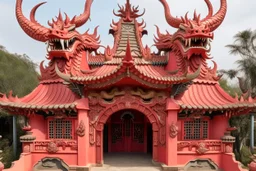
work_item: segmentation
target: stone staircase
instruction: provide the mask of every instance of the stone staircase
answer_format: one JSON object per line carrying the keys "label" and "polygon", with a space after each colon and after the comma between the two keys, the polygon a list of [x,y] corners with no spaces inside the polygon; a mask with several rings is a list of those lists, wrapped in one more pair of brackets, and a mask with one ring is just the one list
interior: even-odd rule
{"label": "stone staircase", "polygon": [[103,167],[92,167],[91,171],[159,171],[161,170],[160,166],[155,166],[152,162],[151,156],[146,154],[135,154],[131,153],[127,154],[119,153],[115,153],[113,154],[104,154],[104,163]]}

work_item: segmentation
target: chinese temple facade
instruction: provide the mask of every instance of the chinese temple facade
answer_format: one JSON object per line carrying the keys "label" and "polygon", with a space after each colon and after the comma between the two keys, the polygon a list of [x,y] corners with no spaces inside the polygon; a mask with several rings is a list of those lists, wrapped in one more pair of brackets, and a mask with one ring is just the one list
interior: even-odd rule
{"label": "chinese temple facade", "polygon": [[104,53],[99,53],[98,49],[102,47],[96,28],[92,34],[88,32],[81,34],[75,30],[86,23],[90,16],[91,0],[86,0],[83,14],[70,18],[61,14],[55,19],[49,22],[49,28],[42,25],[36,21],[35,16],[36,11],[43,3],[36,6],[32,9],[29,20],[22,14],[22,0],[16,0],[16,14],[19,25],[27,35],[34,39],[47,44],[47,59],[50,63],[46,66],[41,62],[40,69],[41,73],[39,85],[29,94],[22,98],[13,97],[11,93],[0,98],[0,107],[15,115],[22,115],[26,117],[26,123],[23,129],[28,133],[20,138],[23,145],[23,152],[19,160],[15,162],[11,170],[17,169],[21,171],[44,170],[48,167],[63,170],[87,170],[95,166],[101,167],[104,163],[104,153],[147,153],[152,155],[152,161],[161,165],[164,170],[189,170],[193,168],[214,170],[237,171],[243,170],[233,156],[233,144],[236,139],[229,134],[234,128],[229,127],[228,121],[231,116],[249,113],[255,106],[251,98],[232,98],[221,88],[218,82],[220,78],[217,74],[217,64],[213,61],[213,67],[208,66],[209,55],[214,32],[223,21],[227,10],[226,0],[222,0],[219,10],[215,13],[209,0],[205,0],[209,11],[208,15],[202,18],[194,12],[194,18],[190,19],[186,16],[179,18],[173,17],[169,6],[165,0],[160,0],[164,8],[162,20],[166,20],[170,26],[178,30],[174,33],[161,33],[161,28],[156,27],[155,45],[159,53],[153,53],[148,46],[143,45],[142,39],[147,33],[144,21],[140,22],[136,19],[143,17],[144,12],[140,12],[138,7],[133,7],[128,0],[114,15],[119,17],[119,21],[112,21],[109,34],[113,35],[114,44],[106,47]]}

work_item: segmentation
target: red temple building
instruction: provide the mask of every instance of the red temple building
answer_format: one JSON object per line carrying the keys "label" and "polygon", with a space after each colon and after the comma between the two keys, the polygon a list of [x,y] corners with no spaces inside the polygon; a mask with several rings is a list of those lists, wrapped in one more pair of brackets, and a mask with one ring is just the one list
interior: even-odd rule
{"label": "red temple building", "polygon": [[[40,69],[41,73],[39,85],[29,94],[23,98],[13,97],[11,93],[0,98],[0,107],[15,115],[22,115],[26,117],[26,124],[23,129],[28,132],[20,138],[23,145],[23,152],[19,160],[15,162],[10,171],[46,170],[47,165],[56,170],[88,170],[92,167],[104,165],[104,154],[109,153],[145,153],[152,154],[152,162],[161,165],[163,170],[189,170],[193,168],[214,170],[237,171],[243,170],[239,163],[235,161],[233,153],[233,145],[235,138],[230,135],[229,118],[234,115],[247,114],[256,106],[251,98],[232,98],[221,88],[218,81],[221,77],[216,74],[217,64],[213,61],[214,67],[208,67],[209,54],[214,32],[223,21],[227,10],[226,0],[222,0],[219,10],[215,13],[209,0],[205,0],[209,11],[207,17],[201,17],[195,13],[193,18],[189,19],[187,15],[180,18],[174,18],[166,1],[160,0],[163,6],[164,15],[161,20],[166,20],[169,25],[177,30],[175,33],[161,33],[160,28],[156,27],[155,45],[159,53],[153,53],[148,46],[143,45],[142,39],[147,33],[144,21],[140,22],[136,19],[143,17],[144,12],[140,12],[138,7],[133,7],[128,0],[114,15],[119,17],[119,21],[112,21],[109,33],[114,37],[114,45],[102,47],[96,28],[92,34],[88,32],[81,34],[75,30],[86,23],[89,18],[92,0],[86,0],[83,14],[70,18],[61,14],[55,19],[48,22],[48,28],[35,21],[35,14],[37,9],[42,3],[33,8],[29,20],[22,14],[22,0],[16,0],[16,15],[19,24],[26,34],[34,39],[47,44],[47,59],[50,63],[46,66],[41,62]],[[101,47],[105,48],[104,54],[97,51]]]}

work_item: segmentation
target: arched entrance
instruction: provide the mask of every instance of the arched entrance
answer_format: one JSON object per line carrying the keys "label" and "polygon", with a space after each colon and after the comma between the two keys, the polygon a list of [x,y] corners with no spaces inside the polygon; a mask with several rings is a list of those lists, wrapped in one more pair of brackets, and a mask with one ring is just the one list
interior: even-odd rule
{"label": "arched entrance", "polygon": [[103,137],[103,152],[106,153],[124,152],[125,153],[152,153],[152,148],[153,142],[152,136],[153,131],[152,130],[152,126],[150,122],[146,116],[140,112],[135,110],[122,110],[117,112],[110,116],[104,126]]}
{"label": "arched entrance", "polygon": [[[115,113],[118,113],[119,111],[124,112],[122,118],[119,117],[119,122],[122,126],[122,132],[118,134],[122,138],[121,142],[126,142],[124,146],[119,146],[119,149],[115,149],[113,150],[127,152],[136,151],[136,144],[133,148],[131,142],[129,143],[132,139],[126,136],[125,137],[126,133],[123,129],[127,126],[127,131],[131,123],[132,115],[126,115],[125,112],[128,112],[134,111],[138,113],[138,116],[143,116],[144,120],[148,120],[151,126],[149,129],[152,130],[151,136],[152,142],[151,148],[149,148],[149,151],[152,150],[152,158],[154,161],[158,161],[158,145],[159,137],[161,140],[161,135],[159,135],[159,129],[160,127],[159,120],[156,113],[152,109],[146,105],[141,104],[139,100],[136,100],[132,98],[131,102],[120,101],[112,105],[110,105],[102,111],[100,113],[95,126],[96,130],[96,163],[103,164],[103,153],[104,141],[108,141],[108,145],[105,144],[105,149],[113,149],[109,143],[111,139],[105,140],[104,137],[104,126],[107,130],[106,126],[108,121],[111,116],[115,117]],[[147,152],[147,146],[143,146],[143,152]],[[110,132],[105,130],[105,134],[112,133]],[[143,128],[144,133],[147,128]],[[147,139],[143,139],[143,142],[147,141]],[[130,130],[131,132],[131,127]],[[149,140],[150,142],[150,137]]]}

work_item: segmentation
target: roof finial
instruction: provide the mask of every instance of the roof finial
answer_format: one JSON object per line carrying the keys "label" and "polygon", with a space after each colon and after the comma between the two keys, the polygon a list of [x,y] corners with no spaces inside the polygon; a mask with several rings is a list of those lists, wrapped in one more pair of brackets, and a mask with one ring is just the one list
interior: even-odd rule
{"label": "roof finial", "polygon": [[130,1],[131,0],[126,0],[126,2],[125,6],[120,6],[118,3],[119,8],[118,13],[115,13],[114,9],[113,11],[114,15],[115,15],[122,18],[125,22],[132,22],[132,20],[142,16],[143,14],[144,16],[145,10],[145,8],[142,14],[139,14],[137,13],[139,12],[138,7],[140,6],[134,7],[136,6],[131,6]]}

